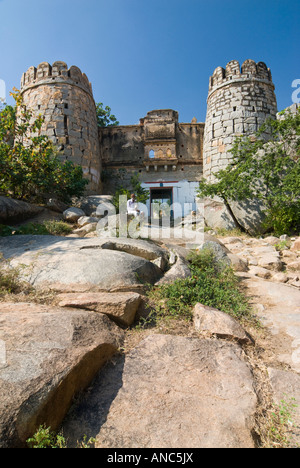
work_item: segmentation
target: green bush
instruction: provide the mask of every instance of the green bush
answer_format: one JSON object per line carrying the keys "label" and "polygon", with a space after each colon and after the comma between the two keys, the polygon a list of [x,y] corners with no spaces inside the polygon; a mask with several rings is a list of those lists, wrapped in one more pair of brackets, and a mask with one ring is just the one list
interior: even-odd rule
{"label": "green bush", "polygon": [[64,222],[63,221],[45,221],[42,223],[28,223],[22,226],[17,228],[4,225],[0,225],[0,236],[4,237],[16,235],[52,235],[63,236],[68,234],[72,232],[72,226]]}
{"label": "green bush", "polygon": [[69,203],[72,196],[82,197],[88,181],[83,178],[83,172],[81,166],[76,166],[70,161],[60,162],[59,153],[47,136],[41,134],[42,125],[44,120],[41,116],[33,121],[33,114],[23,103],[20,93],[16,90],[12,95],[16,101],[16,108],[9,106],[0,111],[0,193],[6,196],[19,199],[43,203],[48,198],[53,197]]}
{"label": "green bush", "polygon": [[189,258],[192,276],[190,278],[180,279],[169,285],[163,285],[153,288],[149,293],[149,297],[155,305],[155,310],[150,319],[165,318],[183,318],[188,320],[192,320],[192,311],[194,306],[199,303],[218,309],[238,319],[249,320],[253,320],[251,309],[248,299],[239,286],[239,281],[232,268],[217,261],[213,253],[210,249],[205,249],[196,253],[192,253]]}
{"label": "green bush", "polygon": [[52,220],[54,221],[44,221],[43,225],[47,230],[49,234],[53,235],[62,236],[67,235],[71,233],[73,229],[68,223],[62,221],[58,221]]}
{"label": "green bush", "polygon": [[[67,448],[67,442],[64,437],[62,433],[56,433],[49,428],[51,427],[46,427],[46,425],[41,425],[32,438],[27,439],[27,447],[35,449],[63,449]],[[82,442],[77,442],[77,448],[92,448],[96,439],[90,437],[89,441],[85,435]]]}
{"label": "green bush", "polygon": [[[288,110],[284,112],[284,118],[278,119],[267,119],[256,134],[255,138],[248,136],[237,137],[230,151],[231,155],[231,161],[225,168],[215,173],[213,181],[202,179],[199,185],[199,197],[220,197],[223,201],[237,227],[244,233],[246,228],[240,224],[231,207],[232,202],[240,202],[259,201],[263,207],[265,219],[261,229],[266,232],[272,232],[276,235],[292,233],[298,233],[300,228],[300,107],[294,115]],[[268,139],[264,138],[268,134]]]}
{"label": "green bush", "polygon": [[41,425],[38,430],[32,437],[27,440],[27,444],[29,448],[41,449],[50,448],[66,448],[66,442],[63,436],[55,433],[51,431],[49,427],[47,428],[45,425]]}

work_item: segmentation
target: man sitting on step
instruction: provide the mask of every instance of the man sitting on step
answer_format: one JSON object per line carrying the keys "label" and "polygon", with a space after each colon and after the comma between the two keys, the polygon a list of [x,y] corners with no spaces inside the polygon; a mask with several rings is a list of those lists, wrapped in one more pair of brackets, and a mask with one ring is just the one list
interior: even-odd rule
{"label": "man sitting on step", "polygon": [[140,216],[141,218],[142,220],[144,216],[144,214],[143,212],[139,210],[139,205],[137,201],[136,200],[135,194],[131,194],[131,198],[127,201],[127,214],[132,214],[136,217]]}

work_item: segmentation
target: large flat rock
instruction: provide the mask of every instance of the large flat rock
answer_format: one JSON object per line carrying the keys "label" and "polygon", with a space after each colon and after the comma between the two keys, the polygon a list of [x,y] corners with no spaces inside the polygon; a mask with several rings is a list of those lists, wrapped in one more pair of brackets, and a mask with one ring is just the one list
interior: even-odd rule
{"label": "large flat rock", "polygon": [[88,310],[104,314],[113,320],[118,324],[125,326],[130,326],[134,322],[138,309],[142,302],[142,298],[139,294],[132,292],[102,293],[94,293],[87,292],[85,293],[62,293],[57,296],[57,300],[60,307],[77,308]]}
{"label": "large flat rock", "polygon": [[168,250],[159,246],[153,242],[146,240],[127,238],[119,238],[109,239],[109,238],[102,242],[102,248],[111,250],[122,251],[134,255],[139,256],[145,259],[150,260],[154,260],[160,257],[167,259],[169,254]]}
{"label": "large flat rock", "polygon": [[0,195],[0,223],[4,224],[16,222],[20,222],[31,217],[33,217],[43,211],[43,207],[38,206],[36,205],[30,204],[26,202],[5,197]]}
{"label": "large flat rock", "polygon": [[222,338],[234,340],[242,344],[253,344],[253,341],[240,324],[239,321],[230,316],[230,315],[212,307],[197,303],[193,310],[193,317],[195,329],[201,332],[207,333],[213,336],[217,336],[218,338]]}
{"label": "large flat rock", "polygon": [[287,284],[277,283],[242,273],[243,283],[247,288],[247,294],[251,297],[251,301],[254,307],[257,311],[258,316],[262,322],[270,331],[275,338],[281,338],[277,342],[277,360],[290,366],[293,371],[300,372],[300,290]]}
{"label": "large flat rock", "polygon": [[0,448],[21,448],[28,437],[32,436],[42,423],[57,429],[69,408],[74,397],[88,386],[99,370],[118,350],[123,341],[123,332],[104,315],[80,310],[69,310],[41,305],[25,303],[0,303],[0,340],[2,352],[0,358]]}
{"label": "large flat rock", "polygon": [[45,287],[62,291],[85,291],[89,290],[106,291],[138,287],[144,284],[154,284],[162,275],[162,270],[152,262],[144,258],[121,251],[101,249],[105,241],[98,238],[72,238],[53,236],[32,236],[16,236],[4,238],[0,238],[0,250],[6,258],[11,259],[11,265],[17,267],[22,265],[22,276],[34,286]]}
{"label": "large flat rock", "polygon": [[241,348],[237,345],[219,341],[167,335],[151,335],[122,359],[102,370],[87,394],[70,412],[63,425],[64,436],[69,440],[71,445],[84,434],[96,437],[96,447],[109,448],[253,448],[254,444],[251,434],[254,424],[254,415],[256,408],[257,398],[253,388],[253,378],[250,370],[244,359]]}

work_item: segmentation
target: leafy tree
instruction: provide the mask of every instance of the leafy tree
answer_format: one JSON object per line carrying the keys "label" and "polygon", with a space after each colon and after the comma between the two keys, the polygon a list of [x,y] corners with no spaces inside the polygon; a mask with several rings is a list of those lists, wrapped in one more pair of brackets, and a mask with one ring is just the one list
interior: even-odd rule
{"label": "leafy tree", "polygon": [[212,197],[217,196],[221,198],[231,214],[237,227],[245,231],[235,217],[230,205],[232,201],[258,200],[262,202],[266,216],[263,226],[266,231],[272,231],[277,234],[296,232],[300,229],[300,165],[299,161],[300,151],[300,109],[294,114],[288,111],[282,113],[278,120],[267,119],[257,133],[256,138],[244,137],[237,137],[231,150],[232,156],[232,161],[227,167],[215,174],[216,180],[211,183],[205,180],[201,181],[199,187],[199,197]]}
{"label": "leafy tree", "polygon": [[115,126],[119,125],[119,122],[115,116],[115,115],[111,114],[111,109],[109,106],[103,107],[103,102],[102,104],[101,102],[96,104],[96,108],[97,120],[98,126],[101,127]]}
{"label": "leafy tree", "polygon": [[146,203],[149,198],[149,191],[141,186],[141,182],[140,182],[138,174],[134,174],[131,178],[131,185],[133,190],[132,193],[135,193],[137,201],[143,204],[147,204]]}
{"label": "leafy tree", "polygon": [[117,212],[119,212],[119,197],[122,195],[126,195],[128,200],[133,192],[136,196],[136,200],[140,203],[145,204],[149,198],[149,191],[141,186],[141,182],[140,182],[138,174],[134,174],[131,178],[131,185],[132,189],[130,191],[129,189],[122,186],[119,186],[114,195],[113,199],[113,203],[116,208]]}
{"label": "leafy tree", "polygon": [[57,150],[47,136],[40,134],[43,122],[43,117],[34,118],[32,112],[23,104],[22,97],[17,89],[11,95],[16,99],[16,107],[6,106],[0,113],[0,193],[14,198],[40,202],[52,196],[69,203],[71,196],[81,196],[88,181],[83,178],[83,172],[81,167],[75,165],[69,161],[61,162]]}

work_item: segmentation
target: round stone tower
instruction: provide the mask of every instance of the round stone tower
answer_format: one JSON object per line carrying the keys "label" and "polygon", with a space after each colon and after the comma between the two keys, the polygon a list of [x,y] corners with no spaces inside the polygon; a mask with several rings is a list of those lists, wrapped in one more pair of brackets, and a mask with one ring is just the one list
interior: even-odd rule
{"label": "round stone tower", "polygon": [[91,85],[86,75],[78,68],[74,66],[69,68],[64,62],[55,62],[52,66],[44,61],[37,68],[31,67],[23,74],[21,82],[21,92],[24,104],[33,112],[33,117],[41,115],[45,118],[41,133],[47,135],[59,149],[62,160],[69,160],[83,168],[84,175],[90,182],[87,188],[88,193],[99,193],[100,187],[100,177],[101,167],[96,108]]}
{"label": "round stone tower", "polygon": [[216,172],[223,168],[229,163],[231,156],[228,152],[236,136],[254,134],[264,122],[267,117],[276,118],[277,108],[277,103],[274,91],[275,87],[272,81],[271,72],[263,62],[256,63],[252,60],[246,60],[240,68],[239,61],[233,60],[226,65],[226,69],[218,67],[210,78],[204,139],[204,175],[205,179],[212,181]]}

